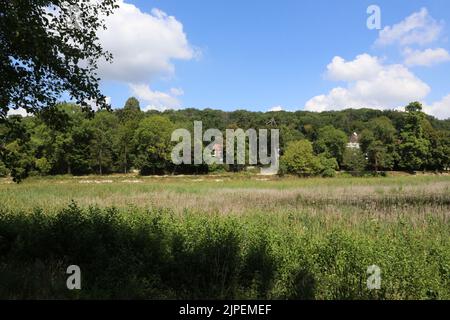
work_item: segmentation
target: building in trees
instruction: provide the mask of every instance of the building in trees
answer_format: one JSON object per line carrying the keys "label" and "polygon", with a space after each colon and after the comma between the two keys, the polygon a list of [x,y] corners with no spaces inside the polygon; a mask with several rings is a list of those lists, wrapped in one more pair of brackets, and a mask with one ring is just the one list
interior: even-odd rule
{"label": "building in trees", "polygon": [[347,144],[347,148],[354,149],[360,149],[359,136],[356,132],[352,132],[354,133],[350,136],[349,143]]}

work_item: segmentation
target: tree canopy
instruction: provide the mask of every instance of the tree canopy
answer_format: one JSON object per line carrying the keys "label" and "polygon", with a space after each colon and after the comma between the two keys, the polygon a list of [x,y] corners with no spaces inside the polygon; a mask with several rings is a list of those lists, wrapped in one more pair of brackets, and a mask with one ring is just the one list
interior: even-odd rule
{"label": "tree canopy", "polygon": [[[72,174],[76,175],[91,174],[126,173],[134,169],[143,174],[187,173],[204,173],[215,170],[239,171],[245,169],[244,165],[233,164],[220,166],[196,165],[173,166],[170,157],[172,146],[170,139],[172,129],[185,128],[193,134],[193,121],[202,120],[204,129],[216,128],[224,132],[228,128],[280,129],[281,166],[284,172],[299,175],[311,175],[334,176],[339,169],[356,172],[369,171],[404,170],[410,171],[421,170],[441,171],[450,168],[450,130],[449,121],[438,120],[426,115],[415,104],[415,109],[406,112],[370,110],[347,110],[332,112],[312,113],[304,111],[267,113],[243,111],[227,112],[209,109],[203,110],[191,109],[142,112],[134,99],[129,99],[123,108],[108,111],[100,109],[91,116],[83,111],[81,106],[73,104],[58,104],[54,110],[65,119],[65,126],[43,119],[44,115],[22,117],[18,116],[7,117],[5,122],[0,124],[0,176],[10,175],[17,181],[32,175]],[[346,146],[355,129],[358,134],[360,149],[355,151]]]}
{"label": "tree canopy", "polygon": [[90,1],[86,0],[9,0],[0,2],[0,45],[2,49],[0,53],[0,120],[5,119],[9,110],[21,108],[32,114],[54,106],[63,93],[67,93],[80,105],[86,109],[90,109],[89,105],[93,102],[102,107],[107,107],[105,99],[99,88],[99,79],[96,72],[99,59],[103,58],[109,61],[113,58],[110,53],[104,51],[97,38],[97,31],[101,28],[105,28],[104,18],[112,13],[117,6],[115,0]]}

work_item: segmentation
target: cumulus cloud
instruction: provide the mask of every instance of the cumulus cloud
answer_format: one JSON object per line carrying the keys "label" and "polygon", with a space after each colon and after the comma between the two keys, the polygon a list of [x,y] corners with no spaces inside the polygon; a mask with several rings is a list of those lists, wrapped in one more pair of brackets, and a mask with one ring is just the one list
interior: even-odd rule
{"label": "cumulus cloud", "polygon": [[99,64],[99,72],[103,79],[114,80],[131,83],[137,83],[151,80],[162,75],[172,75],[174,71],[173,59],[188,60],[193,59],[196,53],[188,41],[182,25],[175,17],[169,15],[158,9],[153,9],[150,14],[145,13],[135,6],[120,0],[119,7],[114,14],[106,18],[107,29],[99,31],[98,36],[104,48],[113,54],[114,60],[112,64],[104,61]]}
{"label": "cumulus cloud", "polygon": [[[429,86],[415,75],[408,67],[419,66],[432,66],[443,62],[450,61],[450,54],[445,48],[418,48],[432,43],[440,39],[445,22],[437,21],[431,16],[426,8],[422,8],[395,25],[388,26],[381,30],[375,44],[379,46],[398,45],[404,59],[403,64],[388,64],[380,58],[365,53],[357,56],[354,60],[348,61],[338,56],[333,58],[325,73],[327,79],[344,83],[332,89],[327,93],[315,96],[306,102],[305,110],[316,111],[340,110],[347,108],[362,108],[387,109],[402,110],[404,106],[413,101],[424,101],[431,90]],[[438,118],[444,119],[450,117],[450,94],[441,100],[428,105],[424,103],[424,111]]]}
{"label": "cumulus cloud", "polygon": [[178,108],[181,104],[178,97],[185,93],[180,89],[173,89],[169,92],[152,91],[150,84],[155,80],[161,78],[171,78],[175,72],[174,60],[191,60],[202,54],[190,44],[184,31],[182,23],[175,18],[158,9],[154,9],[149,13],[144,12],[134,5],[127,3],[123,0],[118,0],[119,7],[114,14],[104,19],[108,29],[98,31],[99,40],[104,49],[112,53],[114,58],[112,63],[104,61],[99,61],[99,74],[102,79],[115,81],[126,84],[134,95],[144,104],[148,104],[147,109],[165,110],[171,108]]}
{"label": "cumulus cloud", "polygon": [[421,50],[414,50],[407,47],[403,52],[405,59],[404,63],[409,66],[432,66],[444,62],[450,61],[450,55],[447,50],[441,48]]}
{"label": "cumulus cloud", "polygon": [[145,111],[150,110],[154,110],[163,111],[169,109],[176,109],[180,107],[182,103],[177,98],[185,93],[179,88],[173,88],[169,90],[169,92],[154,91],[148,85],[144,84],[130,84],[131,91],[136,98],[142,101],[147,105],[144,109]]}
{"label": "cumulus cloud", "polygon": [[424,108],[424,112],[425,112],[434,116],[440,119],[449,119],[450,117],[450,94],[446,96],[441,100],[436,102],[430,105],[425,105]]}
{"label": "cumulus cloud", "polygon": [[379,32],[379,36],[376,41],[376,45],[385,46],[385,45],[398,44],[402,46],[411,45],[413,44],[424,45],[431,43],[439,38],[444,26],[444,22],[438,22],[431,16],[426,8],[422,8],[419,12],[416,12],[409,16],[399,23],[392,26],[387,26]]}
{"label": "cumulus cloud", "polygon": [[10,109],[7,114],[7,116],[18,115],[23,116],[21,117],[25,117],[29,115],[27,111],[26,110],[22,108],[17,108],[19,109]]}
{"label": "cumulus cloud", "polygon": [[315,96],[306,103],[305,110],[312,111],[316,111],[339,110],[347,108],[394,108],[408,103],[411,101],[422,100],[430,91],[430,87],[416,76],[403,65],[396,64],[386,65],[381,62],[379,58],[371,56],[367,54],[358,56],[352,61],[346,62],[342,57],[335,57],[327,67],[327,72],[326,76],[334,80],[343,81],[347,82],[346,87],[337,87],[333,89],[327,94]]}
{"label": "cumulus cloud", "polygon": [[368,54],[363,54],[357,56],[355,60],[351,61],[346,61],[342,58],[338,56],[334,57],[331,62],[327,67],[327,78],[338,81],[352,81],[371,78],[375,76],[381,71],[382,67],[378,58],[371,56]]}
{"label": "cumulus cloud", "polygon": [[[95,111],[99,110],[99,106],[96,100],[92,100],[92,99],[90,100],[85,100],[85,101],[91,109]],[[106,104],[111,105],[112,100],[111,97],[105,97],[105,100]]]}
{"label": "cumulus cloud", "polygon": [[276,106],[275,106],[269,109],[268,111],[271,112],[277,112],[282,111],[284,110],[282,106],[280,105]]}

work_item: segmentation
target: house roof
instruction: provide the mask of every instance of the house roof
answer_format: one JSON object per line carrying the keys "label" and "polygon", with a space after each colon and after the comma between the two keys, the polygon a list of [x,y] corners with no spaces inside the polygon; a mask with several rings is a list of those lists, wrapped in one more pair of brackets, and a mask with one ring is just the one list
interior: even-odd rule
{"label": "house roof", "polygon": [[359,137],[357,133],[355,131],[350,137],[350,143],[359,143]]}

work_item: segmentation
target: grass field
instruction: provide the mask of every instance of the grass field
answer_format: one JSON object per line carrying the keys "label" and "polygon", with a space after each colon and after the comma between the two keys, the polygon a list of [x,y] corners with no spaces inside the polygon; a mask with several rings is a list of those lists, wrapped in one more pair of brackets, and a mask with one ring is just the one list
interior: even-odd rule
{"label": "grass field", "polygon": [[[450,299],[450,176],[427,175],[368,178],[341,177],[332,179],[304,179],[238,175],[159,177],[143,177],[128,175],[109,176],[32,178],[19,185],[0,179],[0,284],[0,298],[228,298],[295,299]],[[82,271],[82,290],[69,291],[66,287],[66,267],[71,264],[79,265]],[[377,265],[381,271],[381,287],[377,290],[367,289],[367,267]]]}

